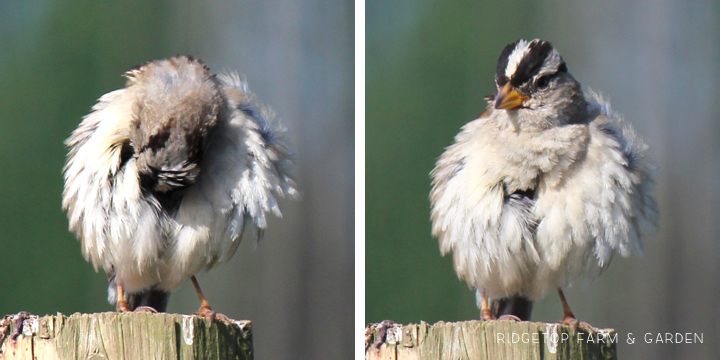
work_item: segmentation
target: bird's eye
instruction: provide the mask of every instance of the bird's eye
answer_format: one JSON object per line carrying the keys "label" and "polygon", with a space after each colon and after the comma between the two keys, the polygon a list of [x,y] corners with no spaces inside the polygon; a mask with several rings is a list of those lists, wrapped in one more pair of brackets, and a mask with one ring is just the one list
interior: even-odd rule
{"label": "bird's eye", "polygon": [[535,86],[540,89],[546,88],[549,84],[550,80],[550,77],[546,75],[547,76],[543,76],[537,79],[535,83]]}

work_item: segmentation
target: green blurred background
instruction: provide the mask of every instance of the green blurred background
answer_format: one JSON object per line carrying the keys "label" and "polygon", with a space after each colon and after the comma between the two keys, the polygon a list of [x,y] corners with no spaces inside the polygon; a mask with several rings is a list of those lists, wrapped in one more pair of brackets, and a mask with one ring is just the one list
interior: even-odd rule
{"label": "green blurred background", "polygon": [[[255,250],[250,242],[243,243],[232,261],[198,277],[214,309],[234,318],[253,320],[256,359],[291,358],[347,358],[351,356],[354,291],[353,193],[354,185],[354,17],[352,1],[253,0],[249,1],[47,1],[0,1],[0,290],[0,315],[26,310],[36,314],[110,311],[115,308],[106,302],[107,279],[82,258],[79,244],[67,230],[67,219],[61,210],[62,170],[66,152],[63,142],[101,95],[125,85],[121,73],[145,61],[186,53],[202,59],[215,72],[235,70],[245,75],[258,98],[272,107],[287,129],[297,165],[295,176],[304,200],[298,203],[283,202],[284,219],[271,219],[263,242]],[[170,297],[169,312],[192,313],[200,306],[191,284],[186,284]]]}
{"label": "green blurred background", "polygon": [[[450,257],[440,257],[437,240],[430,237],[429,202],[430,181],[428,175],[445,146],[449,146],[462,125],[477,117],[485,108],[484,96],[495,92],[494,76],[497,59],[504,46],[520,38],[550,40],[564,57],[572,74],[585,86],[605,94],[651,147],[651,154],[660,169],[656,192],[661,208],[661,231],[647,237],[644,257],[616,258],[608,270],[588,287],[569,288],[565,293],[577,317],[596,326],[616,328],[623,340],[619,347],[620,358],[674,359],[679,358],[715,358],[720,351],[720,309],[717,304],[720,290],[720,109],[717,99],[720,80],[720,9],[716,1],[499,1],[367,0],[366,57],[366,322],[388,319],[403,323],[454,321],[480,318],[473,291],[456,278]],[[704,344],[663,345],[644,343],[643,335],[650,333],[704,333]],[[553,291],[535,305],[534,321],[559,321],[563,309]],[[639,339],[634,345],[623,343],[630,332]]]}

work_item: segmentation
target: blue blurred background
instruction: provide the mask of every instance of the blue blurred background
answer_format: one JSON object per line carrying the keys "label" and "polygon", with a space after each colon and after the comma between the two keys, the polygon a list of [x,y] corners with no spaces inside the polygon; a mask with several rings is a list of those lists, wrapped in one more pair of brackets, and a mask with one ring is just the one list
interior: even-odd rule
{"label": "blue blurred background", "polygon": [[[146,61],[186,53],[202,59],[215,72],[235,70],[245,75],[259,99],[272,107],[286,127],[296,158],[295,176],[304,200],[283,203],[284,219],[272,219],[263,241],[256,250],[248,240],[230,262],[198,277],[214,309],[233,318],[253,320],[256,359],[350,358],[352,351],[352,328],[354,309],[354,70],[354,1],[249,0],[245,1],[109,1],[39,1],[0,1],[0,290],[0,315],[26,310],[37,314],[111,311],[115,308],[106,301],[107,280],[102,272],[96,274],[81,256],[79,244],[67,230],[66,215],[61,211],[62,169],[66,152],[62,143],[102,94],[125,85],[121,73]],[[194,313],[200,305],[191,284],[187,283],[170,297],[169,312]]]}
{"label": "blue blurred background", "polygon": [[[449,146],[462,125],[477,117],[486,106],[483,96],[495,92],[494,76],[497,59],[504,46],[520,38],[550,40],[566,60],[570,72],[586,87],[603,93],[647,142],[659,170],[656,193],[661,208],[660,231],[647,237],[644,257],[616,258],[607,271],[587,288],[571,288],[565,292],[577,317],[596,326],[616,328],[623,341],[630,332],[638,339],[632,346],[621,341],[618,354],[625,359],[717,358],[720,348],[720,307],[720,100],[720,3],[708,0],[678,1],[549,1],[510,0],[506,1],[368,0],[366,40],[366,322],[388,319],[408,323],[479,319],[473,291],[455,277],[450,257],[440,257],[437,241],[430,236],[428,175],[445,146]],[[645,344],[644,333],[704,333],[704,344]],[[553,291],[536,304],[533,320],[551,322],[562,319],[562,307]]]}

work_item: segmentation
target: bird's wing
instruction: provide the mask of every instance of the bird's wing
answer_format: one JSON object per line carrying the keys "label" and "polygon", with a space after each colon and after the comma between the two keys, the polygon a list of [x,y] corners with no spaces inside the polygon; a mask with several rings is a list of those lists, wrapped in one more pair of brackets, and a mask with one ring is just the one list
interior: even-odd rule
{"label": "bird's wing", "polygon": [[282,197],[286,196],[295,197],[299,196],[294,182],[289,174],[292,156],[285,144],[284,129],[273,121],[274,115],[257,101],[244,82],[235,74],[220,76],[226,98],[228,99],[230,115],[223,131],[217,133],[219,142],[226,144],[225,150],[239,152],[237,159],[228,159],[224,157],[225,161],[242,161],[244,166],[236,167],[242,170],[232,177],[233,186],[230,192],[230,198],[235,206],[242,207],[255,225],[262,229],[267,226],[265,215],[269,212],[281,217],[281,212],[276,200],[277,196]]}
{"label": "bird's wing", "polygon": [[291,157],[285,145],[281,129],[274,128],[270,123],[271,114],[258,105],[245,84],[236,76],[218,76],[227,103],[218,119],[217,127],[210,137],[200,165],[202,169],[195,184],[185,193],[175,218],[179,224],[183,224],[177,235],[179,247],[187,246],[198,251],[194,239],[203,239],[202,256],[194,257],[178,255],[174,262],[194,261],[199,257],[203,262],[183,265],[188,268],[207,266],[230,259],[240,242],[242,233],[252,229],[256,230],[255,237],[259,239],[267,225],[266,214],[282,215],[276,198],[285,196],[297,197],[298,193],[289,174]]}
{"label": "bird's wing", "polygon": [[[589,123],[589,140],[586,153],[583,159],[563,173],[557,186],[542,188],[536,204],[536,214],[540,220],[537,230],[537,240],[550,268],[575,267],[567,270],[568,274],[588,274],[590,279],[607,267],[615,253],[627,256],[632,253],[640,253],[642,249],[641,233],[653,227],[657,213],[657,206],[652,195],[652,166],[646,157],[646,146],[635,135],[631,128],[609,110],[607,105],[597,106],[594,119]],[[585,260],[569,262],[565,260],[581,258]]]}
{"label": "bird's wing", "polygon": [[64,143],[70,148],[64,170],[65,185],[63,193],[63,209],[67,211],[69,220],[69,229],[75,233],[82,244],[82,251],[86,258],[92,262],[96,269],[101,263],[106,269],[110,267],[106,253],[106,223],[108,210],[111,206],[112,177],[119,171],[123,149],[122,144],[127,141],[129,135],[124,118],[130,111],[128,102],[122,101],[126,91],[122,89],[111,92],[101,97],[91,113],[85,117],[79,126]]}

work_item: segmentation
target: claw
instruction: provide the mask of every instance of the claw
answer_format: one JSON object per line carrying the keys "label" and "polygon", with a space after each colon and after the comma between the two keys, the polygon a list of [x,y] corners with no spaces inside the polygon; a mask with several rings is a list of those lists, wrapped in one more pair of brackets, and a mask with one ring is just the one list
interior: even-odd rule
{"label": "claw", "polygon": [[597,329],[588,323],[589,322],[582,321],[578,323],[578,328],[590,334],[595,334],[597,333]]}
{"label": "claw", "polygon": [[139,306],[133,311],[136,312],[142,312],[153,313],[157,313],[159,312],[155,309],[149,306]]}
{"label": "claw", "polygon": [[575,332],[579,329],[591,334],[597,333],[597,329],[591,325],[587,322],[583,321],[579,321],[574,317],[567,317],[566,315],[560,323],[568,326],[572,328]]}
{"label": "claw", "polygon": [[191,280],[194,286],[199,298],[201,305],[198,311],[197,315],[204,317],[209,318],[213,321],[217,319],[227,322],[231,322],[231,320],[226,316],[222,314],[214,312],[211,308],[209,303],[205,297],[201,290],[198,282],[195,276],[191,276]]}
{"label": "claw", "polygon": [[514,315],[509,314],[507,315],[503,315],[498,318],[498,320],[506,320],[510,321],[521,322],[522,320],[518,317]]}
{"label": "claw", "polygon": [[195,315],[201,316],[202,317],[209,318],[211,321],[218,320],[230,323],[231,322],[232,322],[230,318],[223,314],[214,312],[209,306],[201,306],[197,313]]}

